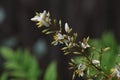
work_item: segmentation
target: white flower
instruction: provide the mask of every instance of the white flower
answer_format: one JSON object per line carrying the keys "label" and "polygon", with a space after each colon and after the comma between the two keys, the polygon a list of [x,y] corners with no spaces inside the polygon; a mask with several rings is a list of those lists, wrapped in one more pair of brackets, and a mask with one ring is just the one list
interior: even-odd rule
{"label": "white flower", "polygon": [[98,60],[92,60],[92,63],[95,65],[100,65],[100,61]]}
{"label": "white flower", "polygon": [[58,33],[58,35],[57,35],[59,40],[65,39],[64,38],[64,36],[62,34]]}
{"label": "white flower", "polygon": [[119,77],[120,79],[120,72],[117,68],[116,70],[118,79]]}
{"label": "white flower", "polygon": [[44,9],[43,13],[41,13],[30,19],[33,21],[39,22],[37,23],[39,27],[43,26],[43,25],[47,27],[49,27],[50,23],[51,23],[51,19],[48,17],[50,17],[49,13],[47,13]]}
{"label": "white flower", "polygon": [[54,37],[55,41],[58,41],[64,39],[64,37],[61,33],[57,33]]}
{"label": "white flower", "polygon": [[60,33],[57,33],[53,36],[54,40],[52,43],[53,45],[57,45],[59,43],[63,44],[64,37],[65,36]]}
{"label": "white flower", "polygon": [[117,76],[119,80],[120,78],[120,65],[116,66],[116,67],[111,69],[112,74],[111,75],[112,77]]}
{"label": "white flower", "polygon": [[86,69],[86,65],[80,63],[78,66],[78,69],[85,70]]}
{"label": "white flower", "polygon": [[81,45],[82,48],[85,49],[91,46],[82,42]]}
{"label": "white flower", "polygon": [[76,72],[78,75],[79,76],[83,77],[84,76],[84,72],[86,68],[86,65],[82,64],[79,64],[78,66],[78,70],[77,68]]}
{"label": "white flower", "polygon": [[82,70],[80,74],[78,75],[82,77],[84,76],[84,72]]}
{"label": "white flower", "polygon": [[81,47],[84,49],[91,47],[90,46],[87,42],[88,42],[89,38],[85,39],[87,38],[83,38],[83,42],[81,42]]}
{"label": "white flower", "polygon": [[115,70],[115,72],[118,78],[120,78],[120,68],[118,67],[116,67]]}
{"label": "white flower", "polygon": [[34,17],[30,19],[33,21],[40,21],[41,20],[40,16],[34,16]]}
{"label": "white flower", "polygon": [[72,31],[72,27],[70,30],[68,23],[65,23],[65,30],[68,34],[69,33]]}

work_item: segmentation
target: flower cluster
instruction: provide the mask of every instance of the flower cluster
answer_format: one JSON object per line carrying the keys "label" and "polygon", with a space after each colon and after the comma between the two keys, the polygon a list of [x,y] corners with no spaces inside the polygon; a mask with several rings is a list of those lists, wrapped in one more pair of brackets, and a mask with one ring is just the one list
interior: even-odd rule
{"label": "flower cluster", "polygon": [[[54,37],[54,42],[51,44],[57,45],[59,43],[63,43],[61,44],[66,43],[70,42],[70,36],[65,35],[67,34],[62,34],[62,31],[60,30],[58,31],[56,31]],[[65,23],[65,31],[66,33],[70,33],[72,31],[72,27],[70,30],[68,23]]]}
{"label": "flower cluster", "polygon": [[[73,69],[73,80],[76,76],[81,77],[85,77],[86,80],[91,80],[95,79],[100,80],[111,80],[115,78],[116,77],[120,80],[120,67],[119,65],[112,69],[112,71],[109,71],[108,70],[105,65],[102,64],[102,59],[104,52],[108,51],[110,49],[109,47],[103,48],[100,50],[96,49],[96,47],[94,47],[88,43],[89,39],[89,37],[85,38],[84,37],[82,41],[77,41],[78,34],[72,32],[72,27],[71,29],[67,22],[66,22],[63,27],[62,24],[61,20],[58,21],[54,19],[52,20],[50,17],[50,13],[45,11],[42,12],[44,13],[37,13],[35,17],[31,18],[31,20],[37,22],[38,29],[39,28],[43,26],[44,26],[44,29],[42,31],[43,33],[48,34],[52,34],[53,36],[53,40],[52,44],[55,46],[59,44],[59,45],[63,45],[65,46],[60,49],[64,52],[65,55],[70,54],[79,55],[79,62],[75,61],[74,57],[73,59],[72,57],[71,62],[69,62],[70,67],[69,68],[69,69]],[[93,50],[97,52],[98,53],[97,57],[94,55],[97,55],[90,51]],[[108,71],[108,72],[107,73],[104,71]],[[57,27],[57,23],[59,24]]]}
{"label": "flower cluster", "polygon": [[30,19],[33,21],[38,22],[38,24],[37,22],[38,27],[42,27],[43,26],[49,27],[51,23],[50,15],[48,11],[48,14],[44,9],[43,13],[38,14],[40,13],[36,13],[36,16]]}

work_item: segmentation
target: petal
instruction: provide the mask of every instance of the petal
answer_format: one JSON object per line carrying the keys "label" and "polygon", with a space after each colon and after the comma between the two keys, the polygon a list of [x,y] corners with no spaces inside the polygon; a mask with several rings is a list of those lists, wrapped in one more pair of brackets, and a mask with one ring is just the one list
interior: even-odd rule
{"label": "petal", "polygon": [[34,16],[36,17],[31,18],[31,21],[38,21],[40,17],[38,16]]}
{"label": "petal", "polygon": [[85,49],[87,48],[85,44],[82,42],[81,45],[82,48]]}
{"label": "petal", "polygon": [[70,29],[68,23],[65,23],[65,30],[68,34]]}
{"label": "petal", "polygon": [[64,39],[64,36],[62,34],[58,33],[58,39]]}
{"label": "petal", "polygon": [[99,60],[98,60],[92,60],[92,63],[96,65],[101,63],[100,62]]}

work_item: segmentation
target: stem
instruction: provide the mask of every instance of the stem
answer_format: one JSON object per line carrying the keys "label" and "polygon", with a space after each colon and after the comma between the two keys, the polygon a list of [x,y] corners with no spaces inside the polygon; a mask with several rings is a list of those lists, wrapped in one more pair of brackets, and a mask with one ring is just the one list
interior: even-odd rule
{"label": "stem", "polygon": [[102,74],[105,78],[106,79],[108,80],[109,78],[102,70],[101,68],[96,66],[97,65],[94,65],[85,52],[83,53],[86,58],[94,68],[100,72],[100,74]]}
{"label": "stem", "polygon": [[102,56],[103,52],[102,48],[100,53],[99,54],[99,58],[100,64],[101,66]]}
{"label": "stem", "polygon": [[100,53],[102,52],[98,50],[94,47],[90,47],[96,51],[96,52]]}

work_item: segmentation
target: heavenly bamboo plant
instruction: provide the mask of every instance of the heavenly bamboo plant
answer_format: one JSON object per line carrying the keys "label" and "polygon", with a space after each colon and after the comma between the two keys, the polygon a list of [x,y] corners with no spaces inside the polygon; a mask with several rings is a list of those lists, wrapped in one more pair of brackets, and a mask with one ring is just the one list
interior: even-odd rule
{"label": "heavenly bamboo plant", "polygon": [[[85,79],[86,80],[120,80],[120,62],[115,60],[115,65],[111,68],[110,69],[108,65],[105,65],[108,63],[104,63],[103,58],[104,54],[106,54],[105,52],[109,50],[110,48],[111,47],[106,47],[99,49],[95,47],[97,46],[93,46],[89,44],[89,37],[85,38],[82,39],[84,40],[78,41],[77,40],[78,34],[73,32],[71,27],[69,26],[67,22],[63,25],[61,20],[51,19],[50,17],[50,13],[44,10],[42,13],[36,13],[36,15],[32,18],[30,19],[35,22],[36,22],[37,27],[40,28],[42,27],[42,32],[53,37],[53,42],[51,44],[55,46],[57,45],[61,45],[65,46],[61,48],[65,55],[74,54],[74,55],[78,55],[79,59],[79,63],[78,64],[74,58],[73,57],[69,63],[70,67],[68,68],[73,70],[73,74],[72,79],[73,80],[77,77],[84,77]],[[97,53],[97,57],[95,57],[96,55]],[[109,55],[111,55],[110,53]]]}

